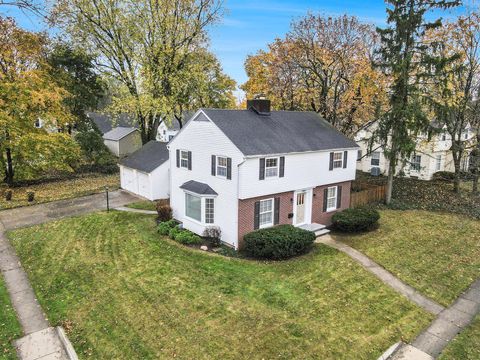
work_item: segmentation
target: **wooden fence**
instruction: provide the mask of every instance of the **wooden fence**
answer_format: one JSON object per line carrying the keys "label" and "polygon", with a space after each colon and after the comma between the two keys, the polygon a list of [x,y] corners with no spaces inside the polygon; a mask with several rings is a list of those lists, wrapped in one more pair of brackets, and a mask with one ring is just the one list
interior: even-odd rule
{"label": "wooden fence", "polygon": [[356,192],[351,192],[350,201],[350,206],[353,208],[362,206],[368,204],[378,202],[383,202],[385,201],[387,185],[380,185],[378,186],[373,186],[363,190]]}

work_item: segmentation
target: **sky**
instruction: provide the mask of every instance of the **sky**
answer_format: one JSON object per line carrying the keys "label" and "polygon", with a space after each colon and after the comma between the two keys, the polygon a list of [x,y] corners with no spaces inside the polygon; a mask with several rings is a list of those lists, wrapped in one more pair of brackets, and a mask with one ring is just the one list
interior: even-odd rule
{"label": "sky", "polygon": [[[344,14],[355,15],[362,21],[382,27],[386,24],[385,4],[383,0],[225,0],[225,14],[222,21],[209,29],[210,37],[210,48],[218,57],[223,67],[224,72],[230,76],[240,85],[246,81],[247,77],[244,70],[244,62],[247,56],[267,47],[276,37],[282,37],[288,32],[291,22],[309,12],[319,13],[323,15],[337,16]],[[0,13],[14,17],[21,26],[31,30],[43,30],[47,27],[32,15],[27,15],[17,10],[1,8]],[[241,97],[242,93],[238,91],[237,96]]]}

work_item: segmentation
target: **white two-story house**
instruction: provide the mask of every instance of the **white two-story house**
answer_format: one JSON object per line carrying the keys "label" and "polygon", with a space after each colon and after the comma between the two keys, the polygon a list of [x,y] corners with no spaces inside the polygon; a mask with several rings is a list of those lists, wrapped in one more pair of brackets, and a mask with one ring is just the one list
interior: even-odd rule
{"label": "white two-story house", "polygon": [[223,242],[237,248],[241,247],[243,235],[256,229],[282,224],[291,224],[319,232],[330,223],[332,215],[338,211],[349,207],[351,182],[355,177],[356,160],[358,147],[355,142],[347,138],[315,113],[309,112],[270,111],[270,101],[261,99],[247,101],[248,110],[226,110],[200,109],[168,144],[170,167],[170,201],[174,217],[186,228],[200,235],[211,225],[221,228]]}

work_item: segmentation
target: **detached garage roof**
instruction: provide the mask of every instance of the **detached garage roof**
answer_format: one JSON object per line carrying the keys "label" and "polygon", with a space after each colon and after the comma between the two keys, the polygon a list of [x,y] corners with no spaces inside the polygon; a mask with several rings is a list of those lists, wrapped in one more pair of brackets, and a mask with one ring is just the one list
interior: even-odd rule
{"label": "detached garage roof", "polygon": [[125,137],[133,132],[137,131],[137,129],[132,127],[116,127],[104,134],[103,137],[106,140],[118,141]]}
{"label": "detached garage roof", "polygon": [[127,157],[123,159],[119,162],[120,165],[148,173],[152,172],[154,170],[164,163],[169,160],[169,152],[165,143],[154,141],[150,141],[141,148]]}

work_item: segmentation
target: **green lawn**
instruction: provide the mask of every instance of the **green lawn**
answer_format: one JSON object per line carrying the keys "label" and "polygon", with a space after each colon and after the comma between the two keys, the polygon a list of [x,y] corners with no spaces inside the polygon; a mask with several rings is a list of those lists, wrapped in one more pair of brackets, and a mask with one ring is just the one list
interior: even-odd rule
{"label": "green lawn", "polygon": [[1,273],[0,275],[0,350],[0,359],[5,360],[12,360],[17,359],[15,349],[12,344],[12,341],[20,337],[22,333],[14,311],[11,305],[9,295],[8,295]]}
{"label": "green lawn", "polygon": [[156,203],[153,201],[146,200],[144,201],[140,201],[128,204],[127,207],[135,209],[146,210],[156,211]]}
{"label": "green lawn", "polygon": [[442,353],[439,360],[476,360],[480,359],[480,314],[474,322],[455,338],[447,347]]}
{"label": "green lawn", "polygon": [[156,235],[153,216],[113,211],[67,219],[9,233],[41,303],[53,324],[64,324],[80,358],[109,359],[115,358],[130,359],[176,358],[181,359],[375,359],[399,339],[410,340],[429,323],[432,317],[383,284],[342,253],[319,244],[311,254],[285,262],[257,262],[223,257],[187,248]]}
{"label": "green lawn", "polygon": [[430,297],[445,306],[449,305],[475,280],[480,276],[480,221],[458,215],[414,210],[404,211],[382,210],[381,215],[380,226],[376,231],[359,235],[347,236],[336,235],[338,239],[352,246],[370,257],[407,283],[415,287],[422,293]]}

